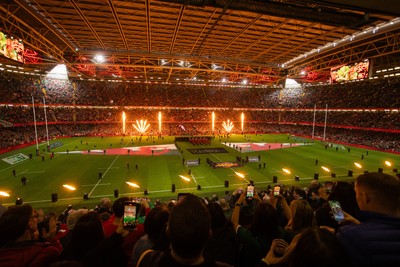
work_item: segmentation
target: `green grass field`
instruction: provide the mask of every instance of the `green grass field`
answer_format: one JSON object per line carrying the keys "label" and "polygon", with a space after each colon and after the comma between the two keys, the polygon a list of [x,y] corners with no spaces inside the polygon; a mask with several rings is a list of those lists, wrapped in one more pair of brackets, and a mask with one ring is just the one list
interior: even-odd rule
{"label": "green grass field", "polygon": [[[215,138],[210,145],[193,145],[188,142],[177,142],[182,153],[170,149],[167,154],[160,145],[173,144],[174,137],[143,139],[139,142],[136,137],[80,137],[52,140],[50,145],[59,142],[59,146],[51,150],[54,154],[54,158],[50,160],[50,153],[46,151],[46,144],[39,144],[40,156],[36,156],[36,146],[32,146],[1,155],[0,168],[0,190],[9,193],[9,197],[0,196],[0,203],[7,205],[14,204],[17,197],[37,208],[57,210],[69,205],[94,207],[102,197],[114,198],[114,189],[118,189],[120,196],[142,197],[145,189],[149,193],[148,197],[152,199],[160,198],[165,200],[177,197],[178,192],[191,192],[203,196],[210,196],[215,193],[222,195],[225,190],[232,191],[239,187],[245,186],[249,180],[254,180],[257,189],[262,190],[272,183],[272,176],[278,176],[278,182],[285,185],[308,186],[316,173],[318,173],[320,182],[335,180],[353,180],[355,177],[348,177],[348,170],[352,170],[355,176],[366,171],[376,171],[381,167],[385,173],[393,174],[393,168],[399,168],[400,156],[371,150],[366,156],[366,150],[352,147],[350,153],[345,146],[338,145],[338,152],[335,145],[326,149],[323,143],[286,135],[265,135],[233,135],[228,138]],[[260,157],[262,162],[251,162],[242,167],[222,168],[212,168],[206,162],[207,158],[215,162],[235,162],[237,156]],[[225,148],[228,153],[201,154],[193,154],[187,150],[191,148]],[[32,153],[34,157],[14,164],[7,163],[3,160],[9,158],[15,159],[20,153],[26,156]],[[201,165],[188,167],[182,163],[182,158],[189,160],[200,160]],[[58,200],[55,204],[51,202],[51,193],[58,193]],[[77,187],[74,192],[63,187],[64,183]],[[21,186],[21,179],[24,175],[29,180],[26,186]],[[239,148],[235,149],[237,143],[246,143],[241,153]],[[331,179],[331,174],[320,167],[324,166],[337,175]],[[126,182],[136,183],[140,188],[129,186]],[[89,200],[83,201],[84,192],[89,194]],[[149,147],[158,148],[153,156]],[[171,192],[171,184],[176,185],[176,192]],[[229,181],[229,188],[224,187],[224,180]],[[190,178],[190,182],[182,179],[179,175]],[[297,183],[294,179],[295,174],[301,178]],[[391,161],[392,167],[385,165],[385,161]],[[147,153],[135,153],[139,148]],[[361,168],[355,167],[354,162],[361,164]],[[201,191],[197,190],[197,184],[201,184]],[[99,172],[102,172],[102,180],[99,179]],[[289,170],[290,174],[284,172],[283,168]],[[244,178],[237,175],[236,173],[244,174]],[[16,178],[12,173],[14,168],[16,172]],[[187,174],[190,167],[191,175]],[[270,150],[268,146],[276,148]],[[132,149],[129,154],[127,148]],[[360,159],[364,153],[364,160]],[[314,163],[318,159],[318,166]],[[107,149],[106,155],[102,152]],[[279,146],[283,143],[283,149]],[[137,163],[138,169],[134,168]]]}

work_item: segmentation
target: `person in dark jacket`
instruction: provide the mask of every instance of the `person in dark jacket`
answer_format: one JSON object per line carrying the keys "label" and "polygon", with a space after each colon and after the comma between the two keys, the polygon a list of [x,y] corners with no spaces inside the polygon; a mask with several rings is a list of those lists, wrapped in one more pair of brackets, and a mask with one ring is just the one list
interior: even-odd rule
{"label": "person in dark jacket", "polygon": [[357,202],[360,209],[359,218],[359,222],[340,227],[337,236],[347,251],[355,266],[361,266],[365,267],[372,266],[400,266],[400,185],[400,180],[396,177],[382,173],[368,173],[358,176],[356,179],[355,189]]}
{"label": "person in dark jacket", "polygon": [[167,231],[171,244],[170,249],[164,252],[147,250],[143,253],[137,264],[137,267],[199,267],[225,267],[232,266],[225,263],[217,262],[203,254],[207,240],[211,237],[211,218],[208,210],[204,204],[197,197],[192,194],[188,194],[185,198],[174,207],[171,211],[168,222]]}
{"label": "person in dark jacket", "polygon": [[65,248],[60,257],[61,260],[66,261],[76,261],[81,263],[85,266],[97,266],[95,267],[108,266],[123,267],[127,266],[128,259],[121,246],[123,239],[128,233],[123,230],[122,220],[115,233],[110,238],[105,238],[99,213],[93,212],[87,212],[89,213],[82,215],[75,225],[72,233],[71,240]]}

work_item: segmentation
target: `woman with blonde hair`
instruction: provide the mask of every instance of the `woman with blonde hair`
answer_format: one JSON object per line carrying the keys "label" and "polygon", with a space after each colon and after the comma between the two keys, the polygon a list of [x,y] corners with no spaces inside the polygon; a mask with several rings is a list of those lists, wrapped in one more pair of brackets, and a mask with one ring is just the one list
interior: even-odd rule
{"label": "woman with blonde hair", "polygon": [[299,234],[305,229],[314,226],[314,215],[313,211],[311,207],[307,201],[302,199],[297,200],[293,200],[290,205],[290,215],[288,223],[285,229],[285,240],[290,243],[295,235]]}

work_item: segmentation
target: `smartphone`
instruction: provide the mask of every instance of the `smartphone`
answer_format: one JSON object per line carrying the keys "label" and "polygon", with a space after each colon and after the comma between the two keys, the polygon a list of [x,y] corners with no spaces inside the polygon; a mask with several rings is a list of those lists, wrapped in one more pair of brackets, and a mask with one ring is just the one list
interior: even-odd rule
{"label": "smartphone", "polygon": [[186,197],[188,193],[179,193],[177,198],[177,202],[179,203],[186,198]]}
{"label": "smartphone", "polygon": [[124,208],[123,223],[124,229],[131,230],[135,229],[136,225],[137,214],[138,210],[138,203],[134,202],[125,202]]}
{"label": "smartphone", "polygon": [[328,202],[331,209],[335,220],[339,222],[343,221],[344,219],[344,214],[340,204],[338,201],[331,200],[329,201]]}
{"label": "smartphone", "polygon": [[274,196],[278,196],[280,193],[280,186],[275,186],[274,189]]}
{"label": "smartphone", "polygon": [[247,186],[246,195],[248,197],[253,197],[254,195],[254,187],[253,185],[249,185]]}

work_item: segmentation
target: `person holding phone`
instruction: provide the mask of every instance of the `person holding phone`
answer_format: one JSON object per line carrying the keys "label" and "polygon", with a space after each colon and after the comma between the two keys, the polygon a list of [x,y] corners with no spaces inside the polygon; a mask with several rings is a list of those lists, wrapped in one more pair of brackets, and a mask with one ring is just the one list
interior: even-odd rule
{"label": "person holding phone", "polygon": [[[246,226],[239,224],[239,218],[248,206],[248,198],[249,192],[243,192],[237,201],[234,208],[231,219],[237,237],[243,248],[239,256],[239,265],[249,267],[258,266],[259,262],[267,253],[270,248],[273,239],[283,237],[283,231],[279,225],[278,215],[274,207],[269,203],[263,203],[257,193],[253,193],[252,200],[253,200],[250,204],[255,206],[255,210],[250,221],[250,225]],[[249,189],[254,190],[254,187]]]}
{"label": "person holding phone", "polygon": [[[132,198],[126,197],[121,197],[114,201],[112,207],[113,213],[109,220],[105,221],[102,223],[104,231],[105,237],[111,237],[117,230],[119,226],[123,220],[126,202],[130,202]],[[134,231],[128,231],[125,229],[127,234],[124,237],[122,247],[126,255],[131,259],[131,256],[133,248],[136,243],[145,233],[144,227],[143,223],[136,222]],[[149,200],[143,198],[140,203],[141,206],[145,211],[146,216],[150,211]],[[139,212],[139,210],[136,211]]]}
{"label": "person holding phone", "polygon": [[345,248],[355,266],[361,266],[366,267],[371,266],[400,266],[400,256],[399,252],[400,242],[400,180],[396,177],[383,173],[372,172],[358,176],[355,183],[356,200],[360,209],[358,218],[361,224],[348,224],[340,227],[336,235],[339,239]]}
{"label": "person holding phone", "polygon": [[[319,188],[319,192],[320,196],[326,200],[324,204],[319,208],[315,212],[316,223],[318,227],[319,226],[328,227],[331,231],[336,232],[341,225],[348,223],[350,216],[356,220],[359,209],[356,199],[356,195],[354,187],[351,183],[342,181],[338,181],[332,189],[332,193],[328,195],[324,193],[325,189],[324,187]],[[343,211],[344,217],[344,221],[339,224],[338,220],[335,220],[332,213],[332,209],[329,204],[329,201],[338,201]]]}

